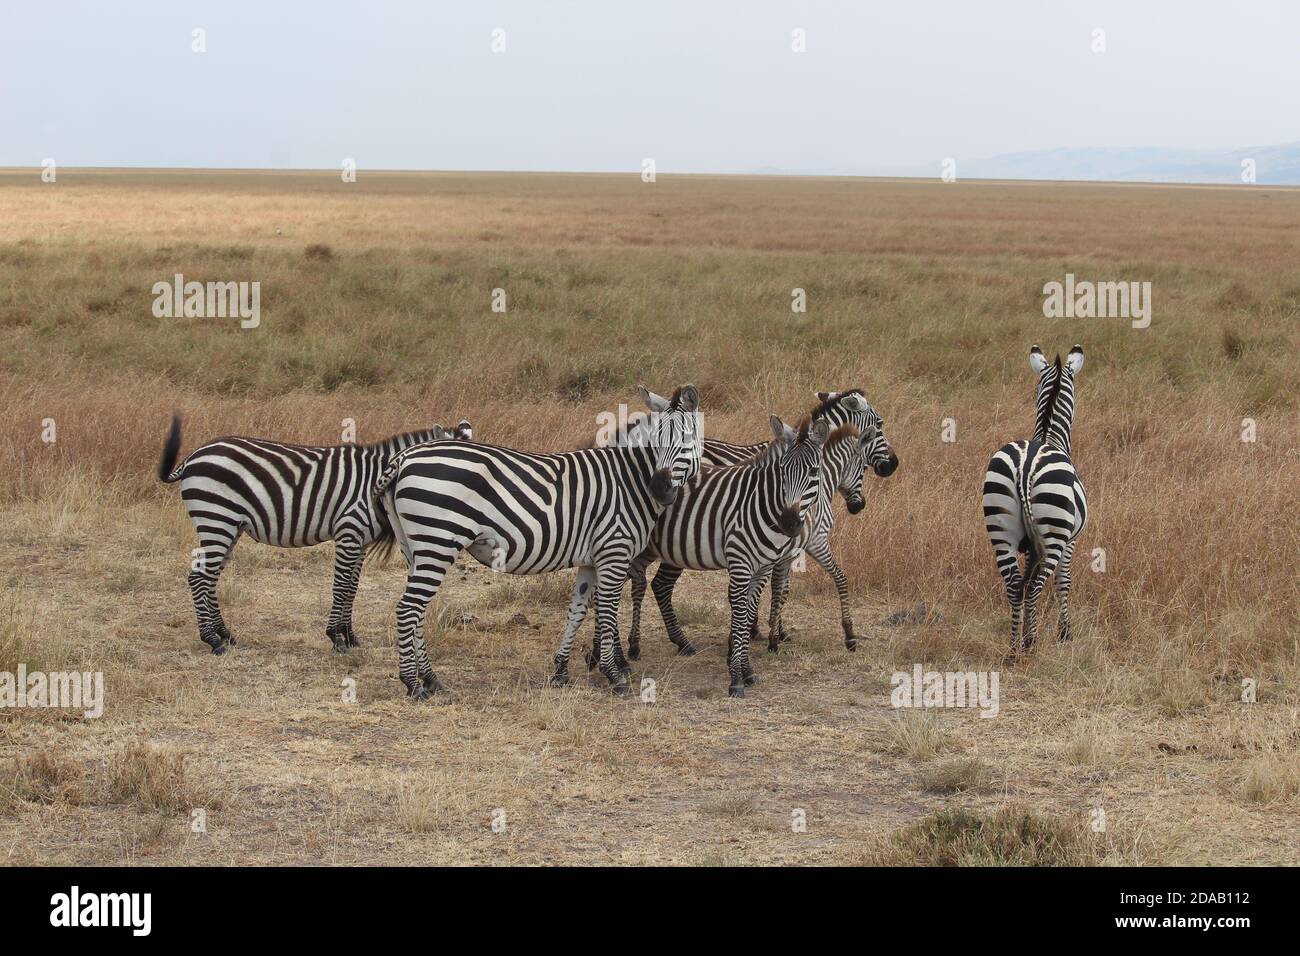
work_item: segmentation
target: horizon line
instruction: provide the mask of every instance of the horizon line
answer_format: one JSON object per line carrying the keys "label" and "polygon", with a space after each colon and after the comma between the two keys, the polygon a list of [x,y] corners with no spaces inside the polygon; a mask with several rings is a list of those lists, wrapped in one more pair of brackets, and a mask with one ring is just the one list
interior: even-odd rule
{"label": "horizon line", "polygon": [[[939,176],[925,177],[903,175],[766,171],[762,172],[729,172],[711,171],[657,172],[656,176],[670,177],[833,180],[854,180],[916,184],[935,184],[949,186],[962,182],[995,185],[1048,185],[1207,188],[1254,188],[1298,190],[1298,184],[1243,183],[1204,181],[1182,181],[958,177],[948,183]],[[106,173],[119,172],[191,173],[319,174],[340,175],[341,167],[175,166],[120,165],[116,166],[66,166],[59,164],[57,170]],[[356,174],[441,175],[583,176],[601,177],[624,176],[640,179],[640,170],[445,169],[359,166]],[[0,166],[0,175],[23,172],[40,175],[43,166]]]}

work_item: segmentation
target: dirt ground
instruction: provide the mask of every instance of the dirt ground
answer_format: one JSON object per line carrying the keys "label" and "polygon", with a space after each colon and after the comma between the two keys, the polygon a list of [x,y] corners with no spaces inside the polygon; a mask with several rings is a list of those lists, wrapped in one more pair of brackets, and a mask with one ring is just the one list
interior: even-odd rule
{"label": "dirt ground", "polygon": [[[1048,648],[1030,665],[1001,673],[999,717],[985,720],[974,710],[897,711],[890,705],[890,673],[909,668],[926,641],[925,621],[885,624],[899,608],[854,601],[862,642],[853,654],[842,647],[833,591],[807,596],[798,577],[789,614],[797,635],[777,656],[755,649],[760,683],[743,702],[726,697],[722,577],[689,573],[678,599],[700,654],[677,658],[650,607],[642,661],[634,665],[634,686],[653,678],[655,703],[613,699],[597,675],[563,691],[542,686],[562,623],[565,576],[509,580],[463,556],[428,627],[435,669],[450,692],[429,706],[409,703],[397,678],[392,609],[404,575],[396,564],[367,570],[355,609],[364,647],[342,656],[325,639],[330,547],[289,553],[242,542],[223,582],[223,601],[239,646],[217,659],[196,638],[182,571],[175,558],[176,516],[141,507],[120,537],[137,541],[129,564],[93,555],[81,542],[34,537],[3,557],[0,573],[27,581],[35,632],[56,634],[107,673],[106,716],[90,721],[44,713],[0,720],[0,759],[43,754],[70,765],[47,798],[21,801],[0,816],[0,841],[7,864],[562,863],[852,863],[878,860],[891,832],[953,805],[986,811],[1012,802],[1078,823],[1104,845],[1100,862],[1294,863],[1300,828],[1293,804],[1242,805],[1243,746],[1262,759],[1297,740],[1294,705],[1233,703],[1230,689],[1195,715],[1152,716],[1151,708],[1106,703],[1089,642]],[[111,756],[134,744],[184,759],[162,793],[112,790]],[[996,669],[997,622],[990,622],[988,665]],[[207,807],[206,833],[191,830],[196,807]],[[1090,831],[1097,807],[1105,811],[1106,833]],[[355,702],[345,702],[346,680],[355,680]]]}

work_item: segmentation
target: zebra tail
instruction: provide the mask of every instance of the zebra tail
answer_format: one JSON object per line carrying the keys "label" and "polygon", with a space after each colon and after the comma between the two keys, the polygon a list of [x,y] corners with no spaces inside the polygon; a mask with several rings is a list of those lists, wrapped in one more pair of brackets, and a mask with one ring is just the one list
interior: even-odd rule
{"label": "zebra tail", "polygon": [[1042,559],[1044,553],[1039,532],[1033,520],[1030,504],[1030,464],[1032,460],[1031,452],[1036,453],[1037,448],[1032,441],[1027,451],[1018,496],[1022,512],[1022,519],[1025,527],[1026,549],[1025,582],[1031,580],[1037,565]]}
{"label": "zebra tail", "polygon": [[367,553],[366,559],[382,566],[388,563],[396,543],[396,535],[393,529],[391,522],[386,520],[385,526]]}
{"label": "zebra tail", "polygon": [[409,568],[412,555],[412,550],[409,543],[403,535],[399,525],[394,492],[391,485],[400,467],[400,462],[394,461],[383,473],[372,490],[375,504],[384,523],[384,527],[376,541],[374,549],[382,562],[391,554],[395,544],[399,545]]}
{"label": "zebra tail", "polygon": [[181,422],[179,413],[174,413],[169,432],[164,447],[158,471],[158,479],[165,483],[173,483],[180,479],[181,475],[176,467],[176,463],[181,445]]}

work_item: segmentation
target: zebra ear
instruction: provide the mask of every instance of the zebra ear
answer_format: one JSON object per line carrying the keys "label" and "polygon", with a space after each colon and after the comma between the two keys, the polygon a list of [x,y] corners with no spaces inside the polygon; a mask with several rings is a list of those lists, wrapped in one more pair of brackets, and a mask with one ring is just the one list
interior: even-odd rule
{"label": "zebra ear", "polygon": [[851,411],[864,412],[867,410],[868,404],[865,399],[861,395],[853,394],[845,397],[841,402],[841,406]]}
{"label": "zebra ear", "polygon": [[654,412],[662,412],[668,409],[669,405],[668,400],[650,391],[643,386],[638,386],[638,393],[647,406]]}
{"label": "zebra ear", "polygon": [[875,441],[878,433],[876,427],[869,423],[859,437],[859,442],[864,451],[868,449],[871,444]]}
{"label": "zebra ear", "polygon": [[830,400],[836,393],[825,391],[819,391],[814,393],[819,402],[824,403]]}
{"label": "zebra ear", "polygon": [[455,437],[460,440],[473,441],[473,430],[471,424],[468,420],[461,420],[456,426],[454,430]]}
{"label": "zebra ear", "polygon": [[809,427],[809,438],[812,443],[819,446],[824,444],[827,439],[830,430],[828,422],[824,419],[818,419]]}
{"label": "zebra ear", "polygon": [[775,441],[788,443],[797,437],[797,433],[791,428],[783,423],[779,417],[774,414],[770,416],[770,423]]}
{"label": "zebra ear", "polygon": [[1084,362],[1084,353],[1081,345],[1076,344],[1071,350],[1066,360],[1066,364],[1072,375],[1077,375],[1083,366]]}
{"label": "zebra ear", "polygon": [[1036,344],[1031,347],[1029,359],[1032,370],[1036,373],[1041,374],[1048,364],[1048,363],[1040,347]]}
{"label": "zebra ear", "polygon": [[676,396],[678,407],[682,410],[693,413],[698,410],[699,404],[699,399],[698,392],[694,385],[689,383],[682,386],[678,391]]}

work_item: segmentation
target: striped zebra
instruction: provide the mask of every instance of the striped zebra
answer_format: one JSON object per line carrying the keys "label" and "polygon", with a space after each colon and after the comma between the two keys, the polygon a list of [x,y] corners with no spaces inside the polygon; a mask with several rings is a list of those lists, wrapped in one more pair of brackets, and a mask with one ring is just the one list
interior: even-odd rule
{"label": "striped zebra", "polygon": [[[617,695],[630,693],[617,644],[618,606],[629,563],[645,549],[655,521],[699,469],[698,392],[685,384],[668,399],[640,389],[653,418],[614,445],[543,456],[488,445],[441,442],[414,449],[394,460],[375,488],[408,563],[407,587],[397,606],[401,678],[412,698],[422,700],[442,688],[430,666],[423,634],[424,616],[451,565],[462,548],[494,570],[517,574],[536,574],[568,567],[578,567],[572,602],[584,612],[594,593],[601,648],[598,665]],[[567,678],[567,652],[555,658],[557,679]]]}
{"label": "striped zebra", "polygon": [[[1038,374],[1036,424],[1033,440],[1005,444],[990,460],[983,487],[983,510],[987,530],[1011,608],[1011,659],[1032,646],[1036,633],[1035,606],[1047,579],[1055,572],[1055,588],[1059,602],[1059,641],[1069,641],[1068,598],[1071,581],[1070,569],[1075,543],[1087,521],[1087,504],[1083,485],[1071,461],[1071,434],[1074,411],[1074,380],[1084,363],[1083,347],[1075,344],[1063,365],[1059,353],[1050,365],[1037,344],[1030,351],[1030,367]],[[1018,553],[1027,555],[1022,574]]]}
{"label": "striped zebra", "polygon": [[[866,399],[861,389],[854,388],[846,391],[820,391],[815,393],[818,403],[809,414],[809,419],[826,421],[832,430],[851,424],[863,435],[873,434],[865,450],[866,462],[879,477],[890,477],[898,467],[899,460],[884,434],[884,420]],[[707,465],[734,465],[751,459],[769,446],[765,443],[741,444],[705,439],[701,461]],[[651,585],[662,613],[666,607],[671,611],[671,594],[680,571],[660,567]],[[852,634],[852,622],[847,610],[847,582],[841,583],[843,575],[819,561],[835,579],[841,602],[842,624],[846,624],[846,647],[856,648],[856,636]],[[629,656],[634,660],[639,658],[638,587],[644,594],[644,585],[633,580],[633,625],[636,641],[629,635]],[[693,654],[695,650],[681,631],[674,614],[671,626],[665,617],[670,636],[682,654]],[[781,622],[779,608],[774,602],[769,621],[775,621],[778,628],[777,642],[790,640]],[[771,600],[777,602],[779,592],[774,588]],[[769,652],[776,645],[769,633]],[[851,514],[862,510],[860,504],[855,508],[850,507]],[[786,592],[782,591],[780,599],[783,604]],[[784,585],[788,589],[788,572]]]}
{"label": "striped zebra", "polygon": [[[889,477],[896,469],[900,461],[885,437],[884,420],[865,398],[861,389],[856,388],[844,391],[820,391],[815,393],[819,403],[808,415],[813,420],[825,420],[832,431],[843,424],[854,424],[864,435],[870,427],[875,429],[876,434],[868,453],[868,460],[874,472],[880,477]],[[712,439],[705,439],[701,463],[709,465],[731,465],[741,463],[760,453],[767,447],[767,443],[739,444]]]}
{"label": "striped zebra", "polygon": [[[646,589],[645,569],[656,560],[651,547],[634,561],[628,570],[631,582],[632,611],[628,642],[628,656],[633,660],[640,659],[640,635],[642,606]],[[773,415],[770,420],[774,438],[769,443],[757,446],[760,452],[744,460],[738,464],[763,466],[777,463],[797,441],[799,432]],[[674,623],[668,634],[682,656],[692,656],[697,650],[682,634],[669,600],[667,614]],[[563,647],[569,647],[582,621],[582,612],[574,616],[572,607],[563,643]],[[588,670],[594,669],[599,653],[599,640],[594,636],[591,650],[585,653]],[[637,427],[633,420],[629,427]],[[625,670],[630,667],[624,662]]]}
{"label": "striped zebra", "polygon": [[225,437],[199,447],[176,466],[181,444],[180,415],[175,415],[165,444],[157,477],[164,483],[180,482],[182,500],[200,539],[187,580],[196,611],[200,639],[218,655],[237,642],[221,616],[216,590],[218,578],[239,536],[245,533],[258,542],[281,547],[303,547],[334,540],[336,547],[332,605],[325,632],[337,652],[360,645],[352,624],[352,610],[365,552],[378,541],[391,545],[391,529],[371,502],[369,491],[395,454],[419,443],[449,438],[472,439],[472,426],[464,419],[450,430],[439,427],[402,434],[370,445],[304,446],[244,437]]}
{"label": "striped zebra", "polygon": [[[817,500],[823,450],[830,429],[824,420],[804,421],[790,444],[783,422],[773,415],[774,440],[759,455],[742,464],[703,469],[657,523],[647,549],[631,563],[633,623],[629,638],[629,653],[639,655],[639,608],[646,589],[644,572],[651,561],[661,561],[654,592],[671,639],[684,655],[694,652],[681,630],[671,603],[671,589],[683,570],[727,570],[731,622],[728,647],[729,696],[745,697],[744,688],[756,682],[748,652],[762,588],[773,568],[797,548],[806,528],[806,518]],[[582,619],[571,610],[563,645],[567,650]],[[667,581],[667,589],[660,590],[660,580]]]}
{"label": "striped zebra", "polygon": [[[850,651],[855,650],[857,642],[848,601],[847,578],[830,550],[829,541],[834,522],[833,498],[837,490],[843,497],[849,514],[858,514],[865,506],[862,489],[865,473],[871,462],[870,454],[878,436],[874,426],[868,425],[864,432],[851,422],[846,422],[831,433],[824,447],[818,497],[808,519],[803,552],[813,558],[834,580],[839,601],[845,646]],[[790,574],[794,559],[786,559],[773,571],[768,651],[777,653],[780,641],[787,639],[781,616],[788,593]]]}

